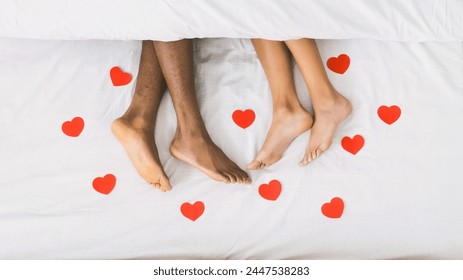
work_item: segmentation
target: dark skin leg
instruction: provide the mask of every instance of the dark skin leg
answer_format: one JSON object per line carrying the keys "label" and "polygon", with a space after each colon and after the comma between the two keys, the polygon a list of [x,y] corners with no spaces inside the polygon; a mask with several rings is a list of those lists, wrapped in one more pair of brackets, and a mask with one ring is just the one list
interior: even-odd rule
{"label": "dark skin leg", "polygon": [[253,39],[252,42],[256,51],[262,66],[269,82],[272,96],[273,106],[273,115],[272,124],[262,147],[255,159],[246,167],[249,169],[260,169],[268,166],[278,161],[293,140],[312,126],[313,120],[310,114],[301,105],[296,94],[289,51],[284,42],[259,39]]}
{"label": "dark skin leg", "polygon": [[176,134],[170,148],[171,154],[176,158],[193,166],[215,180],[230,183],[237,183],[248,184],[252,182],[249,176],[225,155],[222,150],[215,145],[209,135],[199,111],[194,82],[192,52],[192,40],[181,40],[173,42],[163,42],[155,41],[154,44],[161,68],[171,95],[176,113],[178,122]]}
{"label": "dark skin leg", "polygon": [[166,86],[152,41],[144,41],[143,43],[139,71],[134,95],[131,104],[123,116],[112,122],[112,132],[123,145],[138,173],[150,184],[162,191],[168,191],[172,189],[168,177],[165,173],[159,159],[157,148],[155,143],[154,134],[157,112]]}

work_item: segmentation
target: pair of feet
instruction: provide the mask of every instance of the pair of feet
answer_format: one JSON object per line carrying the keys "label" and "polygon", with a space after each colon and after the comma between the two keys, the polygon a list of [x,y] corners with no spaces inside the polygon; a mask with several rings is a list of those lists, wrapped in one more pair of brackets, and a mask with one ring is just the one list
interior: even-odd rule
{"label": "pair of feet", "polygon": [[306,165],[317,158],[330,147],[335,132],[340,123],[350,115],[352,111],[351,103],[345,97],[335,90],[334,90],[330,97],[314,107],[315,115],[315,122],[311,115],[301,106],[290,109],[283,106],[274,110],[272,124],[262,147],[255,159],[246,168],[252,170],[261,169],[271,165],[281,159],[283,154],[294,139],[311,128],[312,129],[307,148],[303,157],[299,164],[302,166]]}
{"label": "pair of feet", "polygon": [[[310,114],[301,107],[293,110],[282,109],[274,112],[272,125],[261,149],[256,157],[246,168],[251,170],[260,169],[271,165],[279,160],[287,148],[295,138],[309,129],[312,128],[308,146],[300,165],[305,165],[317,158],[330,147],[335,132],[340,123],[349,116],[352,110],[351,103],[343,96],[336,91],[333,97],[314,109],[316,117],[315,122]],[[170,147],[170,152],[174,157],[195,167],[213,179],[227,183],[251,184],[251,180],[249,176],[224,154],[222,150],[216,146],[205,131],[198,134],[181,133],[178,130]],[[162,168],[154,138],[154,128],[147,129],[151,126],[141,120],[134,120],[123,116],[112,123],[112,132],[124,147],[136,169],[143,179],[155,187],[164,192],[172,189],[169,179]]]}
{"label": "pair of feet", "polygon": [[[223,153],[221,149],[216,146],[205,131],[201,133],[182,133],[178,130],[170,147],[170,152],[175,158],[191,165],[195,167],[213,179],[219,181],[226,183],[231,183],[250,184],[251,180],[247,173],[241,169]],[[135,120],[123,116],[112,122],[112,131],[115,136],[124,147],[140,176],[150,184],[155,187],[164,192],[172,189],[168,176],[165,173],[160,161],[154,137],[154,128],[141,120]]]}

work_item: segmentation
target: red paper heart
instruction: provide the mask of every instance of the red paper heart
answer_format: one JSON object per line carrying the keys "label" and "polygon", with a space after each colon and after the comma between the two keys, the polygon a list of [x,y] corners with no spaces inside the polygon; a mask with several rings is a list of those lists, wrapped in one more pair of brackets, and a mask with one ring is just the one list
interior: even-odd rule
{"label": "red paper heart", "polygon": [[61,127],[64,134],[71,137],[78,137],[84,128],[84,120],[80,117],[76,117],[69,121],[65,121],[62,125],[62,127]]}
{"label": "red paper heart", "polygon": [[363,137],[360,135],[356,135],[352,138],[348,137],[347,136],[342,139],[341,144],[344,149],[354,155],[358,153],[362,148],[363,147],[365,142]]}
{"label": "red paper heart", "polygon": [[103,177],[98,177],[94,179],[92,184],[94,189],[98,192],[106,195],[110,193],[114,188],[116,183],[116,178],[113,174],[108,174]]}
{"label": "red paper heart", "polygon": [[331,198],[331,202],[323,204],[321,208],[322,213],[327,217],[332,218],[340,218],[342,215],[344,208],[344,203],[342,199],[338,197]]}
{"label": "red paper heart", "polygon": [[239,126],[244,129],[248,127],[254,122],[255,118],[255,114],[253,110],[249,109],[245,110],[246,111],[237,110],[233,112],[232,117],[233,121]]}
{"label": "red paper heart", "polygon": [[282,188],[281,183],[277,180],[273,180],[268,183],[270,184],[261,184],[259,188],[259,194],[265,199],[275,201],[279,196],[281,192]]}
{"label": "red paper heart", "polygon": [[348,69],[350,64],[350,60],[349,56],[345,54],[342,54],[337,57],[332,57],[328,59],[327,63],[327,67],[332,71],[339,74],[344,74],[347,70]]}
{"label": "red paper heart", "polygon": [[204,202],[198,201],[193,204],[191,204],[187,202],[183,203],[180,208],[182,214],[187,218],[193,221],[197,220],[204,212],[205,208]]}
{"label": "red paper heart", "polygon": [[397,121],[401,115],[401,110],[399,106],[393,105],[388,107],[388,106],[383,105],[378,108],[377,113],[381,120],[385,122],[386,124],[390,125]]}
{"label": "red paper heart", "polygon": [[111,80],[114,86],[123,86],[128,84],[131,82],[132,78],[131,74],[127,73],[122,71],[120,67],[116,66],[112,68],[111,67],[110,74]]}

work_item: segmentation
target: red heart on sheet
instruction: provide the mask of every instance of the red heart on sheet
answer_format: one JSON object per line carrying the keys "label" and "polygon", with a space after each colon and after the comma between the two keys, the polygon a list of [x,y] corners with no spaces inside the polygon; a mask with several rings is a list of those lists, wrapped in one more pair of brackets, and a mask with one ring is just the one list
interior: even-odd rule
{"label": "red heart on sheet", "polygon": [[114,86],[122,86],[126,85],[130,83],[132,79],[132,77],[130,73],[123,72],[120,67],[116,66],[112,68],[111,67],[110,74],[111,80]]}
{"label": "red heart on sheet", "polygon": [[348,137],[347,136],[342,139],[341,144],[344,149],[354,155],[358,153],[362,148],[363,147],[365,142],[363,137],[360,135],[356,135],[352,138]]}
{"label": "red heart on sheet", "polygon": [[385,122],[386,124],[390,125],[397,121],[401,115],[401,110],[399,106],[393,105],[388,107],[388,106],[383,105],[378,108],[377,113],[381,120]]}
{"label": "red heart on sheet", "polygon": [[232,117],[233,121],[239,126],[244,129],[250,126],[254,121],[256,116],[255,115],[254,111],[250,109],[244,110],[246,111],[237,110],[233,112]]}
{"label": "red heart on sheet", "polygon": [[106,195],[110,193],[114,188],[116,183],[116,178],[113,174],[108,174],[103,177],[98,177],[94,179],[92,184],[94,189],[98,192]]}
{"label": "red heart on sheet", "polygon": [[347,70],[348,69],[350,64],[350,60],[349,56],[345,54],[342,54],[337,57],[332,57],[328,59],[327,63],[327,67],[332,71],[339,74],[344,74]]}
{"label": "red heart on sheet", "polygon": [[277,180],[273,180],[268,183],[270,184],[261,184],[259,188],[259,194],[265,199],[275,201],[279,196],[281,192],[282,188],[281,183]]}
{"label": "red heart on sheet", "polygon": [[76,117],[69,121],[65,121],[62,125],[62,127],[61,127],[64,134],[71,137],[76,137],[80,135],[84,128],[84,120],[80,117]]}
{"label": "red heart on sheet", "polygon": [[180,210],[183,215],[184,216],[189,219],[193,221],[197,220],[204,212],[205,208],[204,202],[198,201],[193,204],[186,202],[181,205]]}
{"label": "red heart on sheet", "polygon": [[344,208],[344,203],[342,199],[338,197],[333,197],[330,202],[322,205],[321,210],[323,214],[324,215],[329,218],[340,218],[342,215]]}

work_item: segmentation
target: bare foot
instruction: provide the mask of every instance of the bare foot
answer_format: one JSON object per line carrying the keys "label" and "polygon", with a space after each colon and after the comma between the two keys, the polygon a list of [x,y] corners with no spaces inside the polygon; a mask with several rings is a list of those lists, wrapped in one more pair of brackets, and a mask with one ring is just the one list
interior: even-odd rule
{"label": "bare foot", "polygon": [[340,123],[350,115],[352,111],[352,106],[350,101],[336,91],[333,98],[317,108],[314,108],[315,114],[315,120],[309,140],[309,143],[304,156],[300,163],[301,166],[306,165],[318,157],[330,147],[335,132]]}
{"label": "bare foot", "polygon": [[309,113],[301,107],[295,111],[283,110],[274,113],[271,127],[261,149],[255,158],[246,168],[251,170],[260,169],[269,166],[281,159],[285,151],[294,139],[309,129],[313,123],[313,119]]}
{"label": "bare foot", "polygon": [[191,165],[198,169],[213,179],[219,181],[227,183],[233,183],[250,184],[251,180],[246,172],[241,169],[225,155],[221,149],[216,146],[208,136],[194,135],[182,136],[178,131],[170,147],[170,152],[174,157]]}
{"label": "bare foot", "polygon": [[154,135],[153,131],[145,128],[141,125],[136,125],[128,119],[122,117],[113,121],[112,126],[112,131],[115,136],[124,147],[136,169],[142,178],[155,187],[164,192],[172,189],[169,180],[162,167],[154,140]]}

